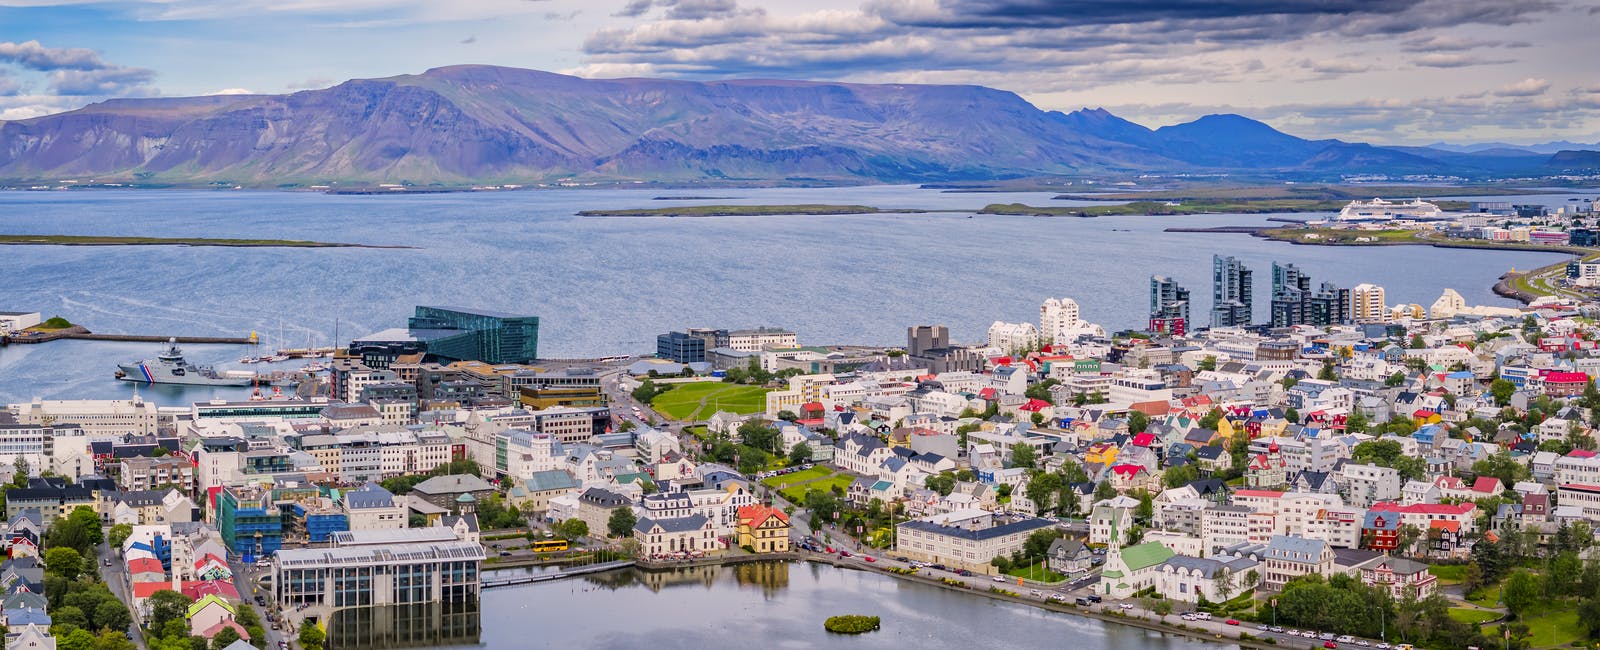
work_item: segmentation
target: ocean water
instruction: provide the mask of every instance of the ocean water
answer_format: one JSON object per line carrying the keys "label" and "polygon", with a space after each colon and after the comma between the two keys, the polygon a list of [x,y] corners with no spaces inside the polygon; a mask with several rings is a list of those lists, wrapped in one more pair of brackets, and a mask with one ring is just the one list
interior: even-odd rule
{"label": "ocean water", "polygon": [[[1072,297],[1080,303],[1083,317],[1112,329],[1144,326],[1149,275],[1172,275],[1193,292],[1193,316],[1203,322],[1210,307],[1210,255],[1238,255],[1257,273],[1257,320],[1267,317],[1271,261],[1294,262],[1314,278],[1348,286],[1367,281],[1386,287],[1389,301],[1429,304],[1448,286],[1472,303],[1512,304],[1489,291],[1499,274],[1558,261],[1562,254],[1438,249],[1418,246],[1369,248],[1296,246],[1235,234],[1163,233],[1162,228],[1265,224],[1271,215],[1072,218],[974,216],[969,212],[989,203],[1064,205],[1049,193],[949,193],[901,185],[850,188],[702,190],[560,190],[428,195],[339,196],[305,193],[222,191],[0,192],[0,233],[274,238],[410,246],[415,249],[0,246],[0,310],[60,315],[100,333],[243,336],[254,330],[286,346],[325,345],[403,324],[415,304],[437,304],[521,312],[541,316],[540,356],[555,358],[653,352],[655,334],[685,327],[785,327],[796,331],[802,344],[902,344],[908,324],[946,323],[957,341],[981,341],[993,320],[1034,321],[1045,297]],[[46,399],[126,397],[133,387],[111,379],[116,363],[154,356],[156,344],[59,341],[0,349],[0,403]],[[933,214],[679,218],[577,217],[577,210],[672,205],[836,203],[959,211]],[[168,405],[243,394],[240,390],[157,387],[142,393]],[[248,351],[240,346],[188,346],[190,360],[230,368]],[[1530,197],[1554,206],[1591,192]],[[719,197],[667,202],[655,196]]]}

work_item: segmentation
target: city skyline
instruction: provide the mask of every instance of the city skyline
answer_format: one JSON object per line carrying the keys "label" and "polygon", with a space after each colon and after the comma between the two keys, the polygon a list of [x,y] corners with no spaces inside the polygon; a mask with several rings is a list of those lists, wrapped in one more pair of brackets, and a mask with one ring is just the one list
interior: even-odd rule
{"label": "city skyline", "polygon": [[1011,91],[1048,110],[1100,107],[1151,127],[1185,121],[1208,113],[1237,112],[1302,135],[1397,144],[1600,140],[1600,86],[1585,75],[1583,63],[1594,59],[1594,6],[1551,0],[1441,2],[1400,0],[1330,2],[1119,3],[1004,0],[826,0],[801,10],[776,2],[720,0],[631,0],[596,5],[557,0],[431,3],[414,0],[255,2],[0,0],[0,119],[23,119],[123,96],[179,96],[234,92],[279,93],[462,63],[482,63],[541,69],[592,77],[781,78],[883,83],[977,83]]}

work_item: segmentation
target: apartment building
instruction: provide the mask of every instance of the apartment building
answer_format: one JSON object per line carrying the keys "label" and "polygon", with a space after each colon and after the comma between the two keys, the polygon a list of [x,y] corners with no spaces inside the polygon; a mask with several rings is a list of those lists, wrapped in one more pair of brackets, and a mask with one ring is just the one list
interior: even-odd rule
{"label": "apartment building", "polygon": [[952,568],[967,569],[977,573],[992,574],[996,570],[988,563],[996,556],[1008,556],[1019,550],[1032,532],[1054,526],[1050,520],[1025,518],[1002,523],[990,512],[978,509],[966,509],[897,524],[896,552],[915,560],[942,563]]}
{"label": "apartment building", "polygon": [[482,544],[460,540],[445,526],[413,529],[352,531],[333,534],[334,548],[280,550],[273,565],[274,593],[281,607],[357,607],[442,602],[451,603],[476,602],[480,591],[479,571],[486,555]]}
{"label": "apartment building", "polygon": [[136,397],[128,400],[37,400],[24,404],[11,404],[8,410],[19,424],[34,425],[78,424],[89,437],[132,435],[153,435],[157,433],[159,418],[156,404]]}
{"label": "apartment building", "polygon": [[121,462],[119,482],[125,491],[141,491],[152,490],[162,486],[171,486],[179,489],[187,494],[192,494],[195,487],[195,465],[186,459],[171,457],[140,457],[126,459]]}

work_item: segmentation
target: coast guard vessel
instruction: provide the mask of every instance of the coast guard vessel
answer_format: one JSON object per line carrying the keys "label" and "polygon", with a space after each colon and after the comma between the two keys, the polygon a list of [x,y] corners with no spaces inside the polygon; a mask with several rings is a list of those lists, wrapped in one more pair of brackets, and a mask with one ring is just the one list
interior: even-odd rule
{"label": "coast guard vessel", "polygon": [[174,338],[169,340],[169,346],[165,352],[152,359],[120,364],[115,376],[122,380],[142,383],[223,386],[248,386],[257,380],[256,373],[241,371],[230,371],[219,373],[210,367],[196,366],[186,361]]}

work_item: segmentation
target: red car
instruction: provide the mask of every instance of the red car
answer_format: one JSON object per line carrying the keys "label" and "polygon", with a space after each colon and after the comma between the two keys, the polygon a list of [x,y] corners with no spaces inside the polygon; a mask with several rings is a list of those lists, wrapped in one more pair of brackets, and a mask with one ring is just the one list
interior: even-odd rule
{"label": "red car", "polygon": [[1225,624],[1232,626],[1236,626],[1240,625],[1240,621],[1236,619],[1229,619],[1225,621]]}
{"label": "red car", "polygon": [[830,546],[826,546],[825,551],[830,554],[835,552],[834,548]]}
{"label": "red car", "polygon": [[847,558],[851,557],[851,554],[847,551],[845,551],[841,550],[839,554],[841,558]]}
{"label": "red car", "polygon": [[875,562],[875,558],[874,558],[870,556],[862,556],[864,560],[865,561],[871,563],[871,562]]}
{"label": "red car", "polygon": [[1335,649],[1339,646],[1333,641],[1325,641],[1322,647],[1329,649]]}

